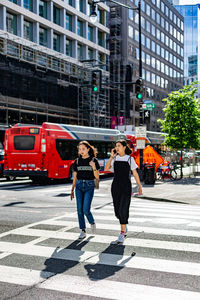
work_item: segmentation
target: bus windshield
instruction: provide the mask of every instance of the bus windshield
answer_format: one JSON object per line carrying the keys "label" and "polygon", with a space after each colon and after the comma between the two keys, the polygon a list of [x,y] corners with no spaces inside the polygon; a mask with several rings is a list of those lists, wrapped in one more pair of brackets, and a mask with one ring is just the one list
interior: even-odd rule
{"label": "bus windshield", "polygon": [[32,150],[34,149],[35,141],[35,136],[28,136],[22,135],[24,136],[14,136],[14,146],[15,150]]}

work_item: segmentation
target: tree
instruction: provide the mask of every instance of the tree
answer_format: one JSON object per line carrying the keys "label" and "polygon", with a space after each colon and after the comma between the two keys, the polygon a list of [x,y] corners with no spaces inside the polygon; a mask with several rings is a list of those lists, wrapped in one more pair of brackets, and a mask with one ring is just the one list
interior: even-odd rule
{"label": "tree", "polygon": [[195,99],[195,94],[197,91],[197,87],[193,86],[198,83],[194,83],[188,86],[184,86],[182,89],[170,93],[167,98],[163,99],[166,103],[163,110],[165,114],[165,119],[163,120],[159,119],[158,122],[162,124],[162,131],[167,134],[165,138],[165,144],[170,148],[178,150],[181,150],[181,179],[183,176],[182,169],[183,165],[182,156],[182,152],[184,148],[189,148],[200,149],[200,106],[199,99]]}

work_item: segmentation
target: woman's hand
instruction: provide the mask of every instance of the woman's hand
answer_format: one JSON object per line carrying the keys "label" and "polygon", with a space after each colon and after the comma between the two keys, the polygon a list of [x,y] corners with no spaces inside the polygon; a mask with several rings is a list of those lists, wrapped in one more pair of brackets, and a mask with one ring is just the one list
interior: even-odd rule
{"label": "woman's hand", "polygon": [[71,194],[71,202],[73,200],[74,196],[74,191],[72,189]]}
{"label": "woman's hand", "polygon": [[138,193],[138,195],[142,195],[142,188],[143,187],[139,186]]}
{"label": "woman's hand", "polygon": [[92,168],[92,169],[96,169],[96,166],[94,162],[92,161],[90,161],[89,164]]}
{"label": "woman's hand", "polygon": [[115,157],[117,154],[115,149],[114,147],[111,151],[111,157]]}

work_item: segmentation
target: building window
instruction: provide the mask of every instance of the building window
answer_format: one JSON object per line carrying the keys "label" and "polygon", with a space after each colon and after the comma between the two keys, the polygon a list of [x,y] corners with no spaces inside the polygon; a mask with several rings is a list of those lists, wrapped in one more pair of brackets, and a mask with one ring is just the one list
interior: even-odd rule
{"label": "building window", "polygon": [[147,65],[151,65],[151,59],[149,54],[146,54],[146,63]]}
{"label": "building window", "polygon": [[145,35],[143,33],[141,36],[141,42],[144,47],[145,45]]}
{"label": "building window", "polygon": [[152,11],[152,19],[155,21],[156,16],[155,11],[152,7],[151,13]]}
{"label": "building window", "polygon": [[[128,36],[131,38],[133,38],[133,27],[129,25],[128,28]],[[138,33],[138,39],[139,37],[139,31]]]}
{"label": "building window", "polygon": [[103,25],[105,25],[105,12],[102,10],[98,9],[97,14],[98,18],[98,22],[102,24]]}
{"label": "building window", "polygon": [[173,19],[173,14],[171,10],[170,11],[170,18],[171,22]]}
{"label": "building window", "polygon": [[46,29],[42,27],[40,27],[39,30],[39,44],[43,46],[47,46],[47,29]]}
{"label": "building window", "polygon": [[138,43],[139,41],[139,33],[136,29],[135,31],[135,39]]}
{"label": "building window", "polygon": [[149,17],[151,14],[151,10],[149,5],[147,3],[146,6],[146,13]]}
{"label": "building window", "polygon": [[54,33],[53,36],[53,50],[60,52],[60,36],[59,35]]}
{"label": "building window", "polygon": [[163,2],[161,2],[161,10],[164,14],[165,12],[165,6]]}
{"label": "building window", "polygon": [[88,48],[88,59],[92,60],[93,58],[93,50]]}
{"label": "building window", "polygon": [[164,43],[165,43],[165,36],[163,32],[161,32],[161,42]]}
{"label": "building window", "polygon": [[53,22],[58,25],[60,25],[60,9],[55,6],[53,6]]}
{"label": "building window", "polygon": [[152,73],[152,81],[151,79],[152,84],[155,84],[156,81],[155,80],[156,77],[154,73]]}
{"label": "building window", "polygon": [[160,7],[160,0],[156,0],[156,4],[159,9]]}
{"label": "building window", "polygon": [[78,59],[79,61],[83,59],[83,46],[79,44],[78,45],[77,49]]}
{"label": "building window", "polygon": [[72,40],[66,39],[66,54],[67,56],[71,56],[72,58]]}
{"label": "building window", "polygon": [[103,46],[101,47],[105,47],[105,44],[104,33],[100,31],[98,31],[98,45]]}
{"label": "building window", "polygon": [[146,31],[150,33],[151,32],[150,27],[150,22],[148,21],[146,21]]}
{"label": "building window", "polygon": [[93,27],[92,27],[88,25],[88,40],[93,41]]}
{"label": "building window", "polygon": [[158,13],[157,12],[156,17],[157,24],[160,24],[160,14]]}
{"label": "building window", "polygon": [[160,39],[160,30],[158,28],[156,31],[156,36],[159,41]]}
{"label": "building window", "polygon": [[31,22],[24,20],[24,38],[28,40],[33,41],[33,26],[32,22]]}
{"label": "building window", "polygon": [[133,21],[133,10],[129,9],[128,13],[129,17],[129,19]]}
{"label": "building window", "polygon": [[157,56],[158,55],[160,55],[160,45],[157,44],[156,49]]}
{"label": "building window", "polygon": [[66,17],[65,20],[66,20],[65,24],[65,28],[68,30],[72,31],[72,16],[71,15],[66,13]]}
{"label": "building window", "polygon": [[165,21],[163,17],[161,17],[161,25],[164,29],[165,27]]}
{"label": "building window", "polygon": [[151,64],[153,68],[156,68],[156,61],[154,57],[152,57],[151,60]]}
{"label": "building window", "polygon": [[149,50],[150,48],[150,39],[148,38],[146,38],[146,46]]}
{"label": "building window", "polygon": [[156,68],[159,72],[160,70],[160,60],[156,60]]}
{"label": "building window", "polygon": [[48,2],[41,0],[39,2],[39,15],[42,17],[47,19],[47,3]]}
{"label": "building window", "polygon": [[7,12],[6,21],[6,27],[8,32],[13,34],[17,35],[17,16]]}
{"label": "building window", "polygon": [[62,0],[67,4],[73,6],[73,0]]}
{"label": "building window", "polygon": [[17,0],[8,0],[11,2],[15,4],[17,4]]}
{"label": "building window", "polygon": [[29,9],[27,10],[33,11],[33,0],[24,0],[24,8]]}
{"label": "building window", "polygon": [[153,47],[151,47],[153,52],[157,51],[156,50],[155,51],[156,45],[154,41],[151,42],[152,46]]}
{"label": "building window", "polygon": [[77,33],[79,36],[83,36],[83,22],[79,20],[77,22]]}
{"label": "building window", "polygon": [[83,9],[83,0],[79,0],[75,3],[77,3],[77,8],[76,6],[77,10],[78,10],[82,12],[84,12]]}
{"label": "building window", "polygon": [[169,15],[169,9],[166,5],[166,12],[165,13],[168,18]]}
{"label": "building window", "polygon": [[153,36],[157,35],[156,34],[155,32],[156,32],[155,26],[153,25],[150,27],[152,28],[151,31]]}

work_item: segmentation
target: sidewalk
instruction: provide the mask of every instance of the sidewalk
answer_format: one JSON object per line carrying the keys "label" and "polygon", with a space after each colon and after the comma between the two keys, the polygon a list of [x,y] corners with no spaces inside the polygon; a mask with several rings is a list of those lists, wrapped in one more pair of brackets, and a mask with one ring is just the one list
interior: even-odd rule
{"label": "sidewalk", "polygon": [[[200,205],[200,176],[195,176],[197,177],[185,177],[182,179],[174,181],[167,180],[163,181],[156,181],[154,185],[146,185],[142,182],[143,188],[143,194],[140,198],[158,201],[175,202],[186,204]],[[133,189],[135,192],[135,185],[133,182]],[[134,183],[134,178],[133,181]]]}

